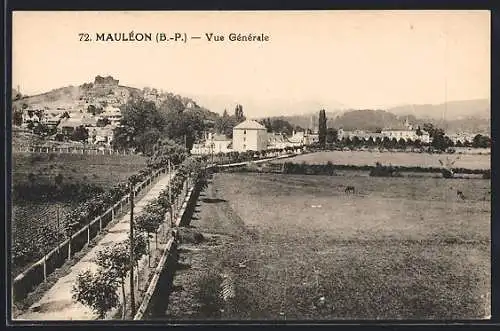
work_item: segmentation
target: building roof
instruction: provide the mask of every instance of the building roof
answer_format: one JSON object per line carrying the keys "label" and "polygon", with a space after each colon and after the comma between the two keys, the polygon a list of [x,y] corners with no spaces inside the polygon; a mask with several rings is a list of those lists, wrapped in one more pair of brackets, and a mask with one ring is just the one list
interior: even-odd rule
{"label": "building roof", "polygon": [[232,140],[224,135],[220,134],[216,134],[213,136],[213,140],[216,141],[230,141]]}
{"label": "building roof", "polygon": [[266,130],[266,128],[264,126],[257,122],[253,120],[245,120],[245,121],[241,123],[234,127],[234,129],[257,129]]}

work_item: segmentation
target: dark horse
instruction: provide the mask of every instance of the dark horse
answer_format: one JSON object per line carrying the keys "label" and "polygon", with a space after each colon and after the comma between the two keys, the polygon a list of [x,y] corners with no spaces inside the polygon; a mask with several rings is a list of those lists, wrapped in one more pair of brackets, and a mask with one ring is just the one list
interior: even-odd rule
{"label": "dark horse", "polygon": [[347,194],[349,193],[353,193],[354,195],[355,191],[355,187],[353,186],[347,186],[345,189],[345,193]]}

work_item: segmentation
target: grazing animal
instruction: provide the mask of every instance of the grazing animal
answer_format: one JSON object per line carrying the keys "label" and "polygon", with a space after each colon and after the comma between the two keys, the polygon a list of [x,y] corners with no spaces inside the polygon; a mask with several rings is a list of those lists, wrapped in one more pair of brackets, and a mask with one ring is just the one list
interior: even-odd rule
{"label": "grazing animal", "polygon": [[460,199],[465,200],[465,197],[462,191],[458,190],[457,191],[457,197],[462,198]]}
{"label": "grazing animal", "polygon": [[353,186],[347,186],[345,189],[345,193],[347,194],[349,193],[353,193],[354,195],[355,191],[355,187]]}

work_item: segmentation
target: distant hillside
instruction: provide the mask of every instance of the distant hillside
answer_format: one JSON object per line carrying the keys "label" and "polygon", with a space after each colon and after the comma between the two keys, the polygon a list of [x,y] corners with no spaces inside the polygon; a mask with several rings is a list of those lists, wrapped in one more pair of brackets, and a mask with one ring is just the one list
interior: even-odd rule
{"label": "distant hillside", "polygon": [[[129,96],[144,96],[148,93],[150,97],[153,90],[157,95],[160,101],[168,96],[174,96],[172,93],[164,92],[160,92],[154,89],[141,89],[120,85],[118,85],[119,81],[110,76],[106,77],[96,76],[94,83],[87,83],[77,86],[70,86],[58,88],[41,94],[29,96],[24,96],[20,99],[13,102],[13,109],[22,109],[23,103],[29,107],[41,109],[47,108],[49,109],[73,107],[76,109],[83,109],[92,104],[110,104],[115,106],[119,106],[125,103]],[[198,105],[193,99],[181,96],[175,96],[180,99],[189,112],[196,112],[199,116],[205,120],[213,121],[217,118],[218,114]],[[17,91],[13,88],[13,97]]]}
{"label": "distant hillside", "polygon": [[425,118],[442,119],[444,114],[447,121],[463,120],[469,118],[490,119],[490,100],[486,99],[476,99],[474,100],[453,101],[446,103],[434,105],[430,104],[412,105],[404,105],[387,109],[388,111],[397,115],[407,115],[409,114],[414,115],[420,118]]}
{"label": "distant hillside", "polygon": [[[410,105],[391,108],[388,110],[346,110],[334,112],[327,112],[327,126],[347,130],[352,130],[357,129],[370,131],[379,128],[383,128],[402,129],[405,119],[408,118],[409,122],[414,125],[421,125],[424,123],[431,123],[450,132],[457,132],[464,131],[490,133],[490,108],[489,101],[485,99],[483,100],[474,100],[449,102],[446,106],[444,104],[436,105]],[[311,127],[312,122],[316,128],[317,126],[319,108],[318,112],[301,115],[285,116],[280,116],[279,118],[286,120],[292,124],[307,128]],[[442,121],[442,114],[444,109],[446,109],[446,120]]]}

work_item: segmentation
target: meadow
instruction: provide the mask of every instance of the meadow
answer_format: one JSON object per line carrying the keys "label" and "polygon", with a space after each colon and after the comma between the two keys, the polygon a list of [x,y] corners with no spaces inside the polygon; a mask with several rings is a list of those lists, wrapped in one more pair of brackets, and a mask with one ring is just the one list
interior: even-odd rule
{"label": "meadow", "polygon": [[131,175],[142,169],[146,166],[146,158],[138,155],[95,155],[43,153],[13,153],[12,164],[12,177],[13,185],[31,185],[29,174],[34,174],[34,181],[38,183],[54,183],[55,176],[62,175],[62,181],[78,182],[97,185],[103,187],[116,184],[126,179]]}
{"label": "meadow", "polygon": [[[224,319],[283,320],[323,319],[480,319],[489,314],[490,272],[490,181],[479,179],[448,179],[429,177],[379,178],[355,176],[321,176],[227,173],[215,174],[208,188],[200,197],[199,208],[186,232],[197,231],[204,235],[204,242],[196,243],[181,236],[180,267],[176,273],[170,298],[163,314],[154,318],[180,320]],[[219,286],[224,278],[233,284],[235,298],[225,301],[218,298]],[[355,186],[356,193],[345,194],[345,186]],[[465,200],[457,198],[456,190],[464,192]]]}
{"label": "meadow", "polygon": [[491,169],[491,155],[456,154],[451,155],[441,154],[417,153],[366,151],[327,151],[301,155],[292,158],[275,161],[280,163],[289,162],[299,163],[303,162],[311,164],[324,164],[329,161],[334,164],[363,166],[364,165],[374,165],[376,161],[385,165],[421,167],[441,167],[439,160],[445,161],[448,157],[451,161],[457,159],[452,167],[456,168],[477,169]]}

